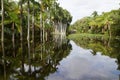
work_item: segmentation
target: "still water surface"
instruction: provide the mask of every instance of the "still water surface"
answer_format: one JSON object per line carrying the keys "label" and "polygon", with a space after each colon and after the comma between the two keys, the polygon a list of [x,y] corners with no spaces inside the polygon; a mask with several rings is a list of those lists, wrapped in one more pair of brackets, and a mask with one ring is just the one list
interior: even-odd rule
{"label": "still water surface", "polygon": [[120,40],[118,39],[105,39],[101,38],[97,39],[98,38],[93,39],[89,38],[80,38],[76,40],[68,40],[63,36],[59,35],[48,41],[47,40],[43,42],[35,41],[35,43],[25,42],[20,43],[16,42],[15,49],[13,49],[12,43],[10,44],[1,45],[0,64],[0,80],[119,80],[120,78]]}
{"label": "still water surface", "polygon": [[48,75],[50,76],[45,79],[50,80],[119,80],[119,77],[120,71],[117,70],[118,64],[117,66],[116,59],[114,58],[110,58],[109,56],[101,55],[101,52],[97,52],[96,55],[94,55],[90,52],[93,50],[88,49],[84,49],[81,47],[76,45],[75,42],[71,41],[70,42],[72,46],[72,49],[69,55],[61,61],[60,60],[60,65],[57,66],[58,68],[56,72],[52,74]]}

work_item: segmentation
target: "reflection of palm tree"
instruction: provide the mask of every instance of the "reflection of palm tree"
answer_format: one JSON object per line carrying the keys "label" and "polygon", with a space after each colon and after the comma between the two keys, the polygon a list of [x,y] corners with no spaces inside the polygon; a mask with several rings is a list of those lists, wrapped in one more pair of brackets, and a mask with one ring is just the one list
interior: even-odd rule
{"label": "reflection of palm tree", "polygon": [[117,58],[117,60],[118,68],[116,69],[120,70],[120,54]]}
{"label": "reflection of palm tree", "polygon": [[12,37],[13,49],[13,54],[15,58],[15,39],[14,41],[15,37],[15,33],[14,28],[14,24],[13,22],[12,31],[13,29]]}
{"label": "reflection of palm tree", "polygon": [[6,64],[5,57],[4,46],[4,42],[2,42],[2,48],[3,58],[3,62],[4,74],[4,80],[8,80],[6,78]]}
{"label": "reflection of palm tree", "polygon": [[58,47],[62,45],[64,42],[65,44],[67,40],[66,39],[66,35],[64,34],[55,34],[54,36],[54,40],[56,44],[57,47],[58,45]]}
{"label": "reflection of palm tree", "polygon": [[28,58],[29,70],[29,76],[31,73],[31,57],[30,52],[31,54],[30,49],[30,42],[28,40]]}
{"label": "reflection of palm tree", "polygon": [[[44,80],[46,76],[47,76],[51,73],[54,73],[57,69],[57,67],[55,66],[59,65],[59,61],[61,61],[64,56],[65,58],[68,54],[70,50],[70,48],[68,44],[68,42],[66,42],[62,44],[58,47],[56,46],[55,42],[46,42],[38,45],[38,43],[35,43],[35,52],[33,51],[34,49],[33,43],[31,47],[29,40],[28,43],[26,47],[28,47],[27,52],[23,47],[24,44],[23,44],[21,40],[21,46],[20,48],[16,48],[19,53],[18,54],[17,53],[15,58],[8,55],[7,58],[8,62],[10,63],[9,66],[11,68],[7,68],[8,70],[7,69],[8,73],[10,74],[7,74],[9,76],[7,77],[12,76],[12,78],[21,79],[42,79]],[[24,54],[26,53],[28,52],[28,56]],[[31,52],[30,47],[32,50],[32,54],[31,54],[30,50]],[[12,72],[10,73],[9,72],[10,70]],[[41,52],[42,56],[40,54]],[[27,66],[28,70],[26,68]],[[15,74],[17,75],[12,75]],[[37,77],[35,76],[38,75]],[[34,58],[33,56],[34,54]],[[25,43],[26,45],[26,42]]]}

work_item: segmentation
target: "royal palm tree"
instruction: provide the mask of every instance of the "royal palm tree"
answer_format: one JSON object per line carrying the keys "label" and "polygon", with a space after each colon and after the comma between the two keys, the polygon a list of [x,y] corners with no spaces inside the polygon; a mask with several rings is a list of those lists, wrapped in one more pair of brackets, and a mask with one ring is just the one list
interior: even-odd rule
{"label": "royal palm tree", "polygon": [[1,0],[1,7],[2,17],[2,21],[1,19],[2,23],[2,29],[1,36],[1,40],[3,43],[4,39],[4,0]]}
{"label": "royal palm tree", "polygon": [[39,7],[39,3],[34,0],[31,0],[32,6],[32,10],[31,8],[32,12],[32,15],[31,13],[32,17],[32,40],[34,43],[34,34],[35,32],[34,33],[35,29],[35,21],[36,17],[35,16],[38,12],[39,11],[41,10],[37,7]]}
{"label": "royal palm tree", "polygon": [[33,3],[33,7],[32,20],[32,40],[34,43],[34,31],[35,27],[34,29],[35,17],[35,12],[34,5]]}
{"label": "royal palm tree", "polygon": [[30,2],[31,1],[27,0],[27,10],[28,16],[27,14],[28,18],[28,28],[27,31],[28,29],[27,34],[27,39],[29,42],[30,38]]}
{"label": "royal palm tree", "polygon": [[20,29],[21,27],[20,35],[20,39],[22,42],[23,38],[23,5],[22,7],[23,3],[23,0],[21,0],[19,1],[20,9]]}

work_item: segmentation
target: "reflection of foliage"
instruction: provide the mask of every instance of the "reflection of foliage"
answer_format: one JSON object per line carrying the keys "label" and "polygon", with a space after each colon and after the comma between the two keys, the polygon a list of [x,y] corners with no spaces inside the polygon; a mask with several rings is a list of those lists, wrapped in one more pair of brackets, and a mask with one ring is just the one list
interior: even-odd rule
{"label": "reflection of foliage", "polygon": [[96,44],[88,44],[88,46],[92,49],[94,49],[94,51],[99,51],[105,53],[106,53],[106,49],[100,44],[98,43]]}
{"label": "reflection of foliage", "polygon": [[[118,66],[120,64],[120,40],[118,39],[108,39],[110,38],[106,39],[102,38],[103,37],[99,38],[101,37],[97,38],[95,38],[91,37],[93,38],[87,37],[81,37],[80,35],[80,37],[76,39],[75,38],[73,39],[72,37],[72,41],[73,40],[79,45],[84,48],[91,49],[92,49],[92,52],[95,56],[97,52],[100,52],[104,55],[106,55],[113,58],[116,58],[117,59]],[[120,69],[119,66],[118,67],[118,69]]]}
{"label": "reflection of foliage", "polygon": [[[27,46],[26,42],[23,43],[24,47],[23,45],[23,52],[21,47],[18,43],[16,44],[15,57],[12,51],[11,53],[12,47],[12,43],[11,45],[10,43],[8,47],[5,47],[5,53],[7,53],[5,57],[6,58],[2,58],[2,56],[1,54],[0,60],[1,64],[0,65],[0,75],[2,75],[4,71],[3,62],[4,59],[6,64],[5,63],[7,74],[7,79],[13,79],[25,80],[29,79],[34,80],[38,79],[40,80],[44,80],[44,78],[48,76],[51,73],[55,72],[57,69],[57,65],[59,65],[59,62],[65,57],[69,54],[71,47],[71,45],[70,45],[68,40],[65,41],[67,42],[62,43],[61,46],[58,47],[56,43],[54,42],[56,41],[50,41],[42,43],[39,43],[37,40],[34,47],[33,47],[31,42],[30,54],[28,53]],[[33,52],[33,48],[35,49],[34,54]],[[1,80],[4,77],[0,77]],[[9,47],[10,45],[11,47]],[[11,75],[11,78],[10,77]]]}

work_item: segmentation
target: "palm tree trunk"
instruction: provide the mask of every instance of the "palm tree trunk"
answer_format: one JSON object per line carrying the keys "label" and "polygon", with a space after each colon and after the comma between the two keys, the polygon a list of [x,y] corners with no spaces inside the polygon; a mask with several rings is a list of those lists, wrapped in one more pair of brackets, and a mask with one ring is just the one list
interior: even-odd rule
{"label": "palm tree trunk", "polygon": [[40,32],[40,41],[42,41],[42,28],[41,30],[42,26],[42,13],[40,13],[40,30],[39,28]]}
{"label": "palm tree trunk", "polygon": [[47,40],[48,34],[48,29],[46,32],[46,37],[45,38],[47,42],[48,38]]}
{"label": "palm tree trunk", "polygon": [[44,37],[45,33],[44,29],[45,27],[44,20],[42,20],[42,24],[43,34],[43,43],[44,41]]}
{"label": "palm tree trunk", "polygon": [[63,34],[63,28],[62,21],[60,21],[60,25],[61,29],[60,34]]}
{"label": "palm tree trunk", "polygon": [[[2,10],[1,8],[2,16],[2,27],[1,38],[2,48],[3,58],[5,59],[5,55],[4,46],[4,0],[1,0],[1,6]],[[5,61],[6,60],[3,60],[4,62],[4,79],[6,80],[6,65],[5,64],[6,64]]]}
{"label": "palm tree trunk", "polygon": [[21,72],[24,73],[25,71],[24,65],[25,61],[25,57],[23,51],[23,40],[21,40],[21,53],[22,57],[21,64]]}
{"label": "palm tree trunk", "polygon": [[110,24],[108,24],[108,28],[110,39],[112,35],[111,34],[111,29]]}
{"label": "palm tree trunk", "polygon": [[4,46],[4,42],[2,42],[2,51],[3,57],[3,61],[4,73],[4,80],[7,80],[6,75],[7,77],[6,72],[7,74],[6,70],[6,66],[5,53]]}
{"label": "palm tree trunk", "polygon": [[1,40],[3,43],[4,39],[4,0],[1,0],[1,5],[2,11],[1,9],[2,15],[2,29],[1,36]]}
{"label": "palm tree trunk", "polygon": [[41,19],[42,27],[41,25],[42,29],[42,40],[44,43],[44,28],[45,24],[44,23],[44,19],[43,15],[44,13],[42,11],[41,15]]}
{"label": "palm tree trunk", "polygon": [[15,58],[15,31],[14,27],[14,23],[13,21],[12,28],[12,37],[13,49],[13,55]]}
{"label": "palm tree trunk", "polygon": [[31,61],[30,58],[31,60],[30,53],[31,55],[30,48],[30,41],[28,39],[28,58],[29,70],[29,75],[31,75]]}
{"label": "palm tree trunk", "polygon": [[32,51],[33,55],[32,53],[33,60],[35,56],[34,55],[35,51],[34,46],[34,33],[35,29],[34,31],[35,27],[34,24],[35,20],[34,13],[35,13],[34,9],[34,5],[33,3],[33,8],[32,21]]}
{"label": "palm tree trunk", "polygon": [[28,7],[28,28],[27,39],[29,42],[30,38],[30,4],[29,0],[28,1],[27,3]]}
{"label": "palm tree trunk", "polygon": [[32,40],[34,43],[34,28],[35,30],[34,25],[34,3],[33,6],[33,10],[32,21]]}
{"label": "palm tree trunk", "polygon": [[20,26],[21,30],[20,35],[20,39],[22,42],[23,38],[23,27],[22,29],[23,25],[23,10],[22,1],[20,4]]}

